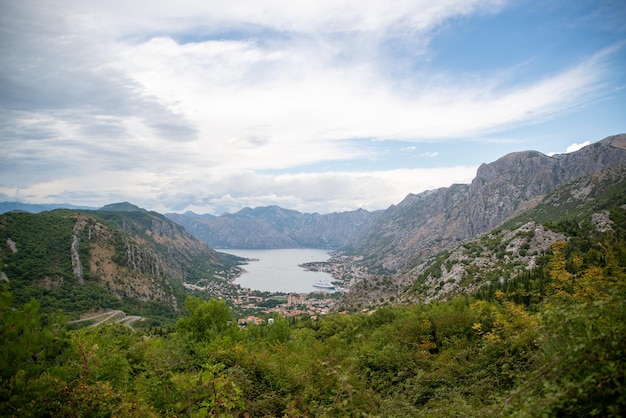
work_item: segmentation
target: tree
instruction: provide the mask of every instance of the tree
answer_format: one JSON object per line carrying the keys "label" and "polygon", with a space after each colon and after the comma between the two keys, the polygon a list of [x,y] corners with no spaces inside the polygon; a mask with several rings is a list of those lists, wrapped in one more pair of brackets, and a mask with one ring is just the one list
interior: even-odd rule
{"label": "tree", "polygon": [[44,399],[57,388],[49,384],[49,380],[54,380],[46,372],[66,346],[65,332],[62,327],[55,325],[43,326],[39,310],[40,304],[33,298],[20,309],[13,308],[13,295],[5,288],[0,294],[0,411],[10,411],[18,415],[30,415],[25,410],[34,410],[36,400]]}
{"label": "tree", "polygon": [[190,334],[195,341],[209,341],[213,338],[233,325],[231,311],[225,301],[212,299],[206,301],[189,295],[185,302],[189,315],[178,320],[176,326],[181,332]]}

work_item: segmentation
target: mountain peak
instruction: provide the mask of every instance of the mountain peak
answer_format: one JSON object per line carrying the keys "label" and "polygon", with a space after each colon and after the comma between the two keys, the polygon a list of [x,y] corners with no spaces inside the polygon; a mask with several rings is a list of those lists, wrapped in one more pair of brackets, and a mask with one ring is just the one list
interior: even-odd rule
{"label": "mountain peak", "polygon": [[143,212],[143,209],[135,205],[128,202],[122,202],[120,203],[115,203],[106,205],[98,210],[104,211],[119,212]]}

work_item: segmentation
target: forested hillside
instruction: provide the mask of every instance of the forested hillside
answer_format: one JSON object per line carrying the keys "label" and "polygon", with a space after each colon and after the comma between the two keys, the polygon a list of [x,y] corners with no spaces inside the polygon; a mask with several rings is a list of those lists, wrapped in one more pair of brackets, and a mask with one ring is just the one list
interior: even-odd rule
{"label": "forested hillside", "polygon": [[95,211],[57,210],[38,213],[13,212],[0,215],[0,275],[20,306],[32,298],[37,299],[45,312],[61,311],[73,315],[101,309],[122,309],[130,313],[153,316],[168,316],[174,319],[185,298],[184,283],[199,284],[213,282],[232,287],[230,279],[241,271],[236,264],[241,260],[236,257],[216,252],[193,237],[182,228],[157,213],[149,212],[129,204],[117,204]]}
{"label": "forested hillside", "polygon": [[410,417],[473,416],[496,417],[591,416],[618,417],[626,414],[626,217],[624,211],[612,213],[613,228],[590,239],[575,226],[560,228],[570,239],[553,244],[541,276],[521,277],[517,284],[445,302],[379,308],[369,312],[338,313],[321,317],[286,320],[277,316],[267,323],[238,328],[225,301],[187,298],[186,315],[172,327],[135,331],[118,324],[69,331],[55,316],[41,316],[35,299],[19,309],[13,309],[11,294],[5,290],[0,297],[0,413],[5,416],[365,416]]}

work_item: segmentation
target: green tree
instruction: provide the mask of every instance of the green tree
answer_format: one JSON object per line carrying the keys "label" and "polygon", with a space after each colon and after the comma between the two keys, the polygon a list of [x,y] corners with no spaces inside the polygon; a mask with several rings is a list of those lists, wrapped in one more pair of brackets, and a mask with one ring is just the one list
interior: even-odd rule
{"label": "green tree", "polygon": [[177,329],[184,333],[190,334],[195,341],[209,341],[219,334],[231,327],[235,326],[232,321],[232,315],[230,309],[224,300],[219,300],[211,299],[207,301],[189,295],[185,302],[185,305],[188,312],[188,316],[179,319],[176,325]]}
{"label": "green tree", "polygon": [[[37,402],[42,401],[56,389],[50,382],[56,380],[46,373],[59,355],[66,347],[65,331],[62,327],[55,325],[42,325],[42,321],[39,311],[39,303],[33,299],[28,302],[20,309],[13,308],[13,295],[5,287],[0,294],[0,411],[20,415],[30,415],[25,411],[31,411],[41,405]],[[43,380],[48,383],[42,385]]]}

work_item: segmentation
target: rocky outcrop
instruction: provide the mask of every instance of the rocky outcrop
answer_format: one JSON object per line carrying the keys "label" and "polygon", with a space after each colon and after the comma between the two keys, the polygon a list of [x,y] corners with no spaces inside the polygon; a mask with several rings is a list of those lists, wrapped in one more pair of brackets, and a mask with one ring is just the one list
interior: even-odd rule
{"label": "rocky outcrop", "polygon": [[470,294],[485,284],[485,278],[493,276],[501,282],[508,280],[525,271],[530,270],[537,266],[537,259],[548,251],[555,242],[568,240],[565,235],[551,231],[536,222],[531,221],[516,229],[512,230],[498,230],[470,241],[456,248],[440,260],[435,274],[426,271],[433,270],[434,263],[424,263],[406,273],[413,278],[413,291],[417,288],[421,291],[407,292],[403,294],[404,302],[426,302],[464,293]]}
{"label": "rocky outcrop", "polygon": [[[112,293],[144,300],[157,300],[167,302],[176,308],[179,304],[175,296],[175,288],[182,289],[184,283],[195,283],[199,281],[217,281],[232,286],[231,279],[241,273],[237,264],[240,260],[234,256],[216,252],[193,236],[183,228],[158,213],[146,211],[128,203],[109,205],[97,212],[97,216],[103,219],[105,223],[95,223],[90,230],[92,272],[104,282]],[[118,229],[112,229],[107,226],[113,225]]]}
{"label": "rocky outcrop", "polygon": [[7,241],[7,244],[12,253],[16,254],[18,250],[16,244],[11,238],[7,238],[6,243]]}
{"label": "rocky outcrop", "polygon": [[[150,250],[134,241],[134,239],[109,228],[102,223],[92,220],[89,230],[90,260],[89,264],[91,276],[105,286],[110,292],[118,297],[129,297],[144,301],[150,300],[164,302],[178,308],[178,303],[161,262],[157,257],[153,257]],[[182,280],[180,277],[171,276],[170,279]]]}
{"label": "rocky outcrop", "polygon": [[73,230],[72,242],[70,246],[70,254],[72,265],[74,275],[80,284],[84,284],[84,279],[83,268],[79,253],[80,247],[80,236],[87,222],[87,218],[84,216],[78,216],[74,225]]}

